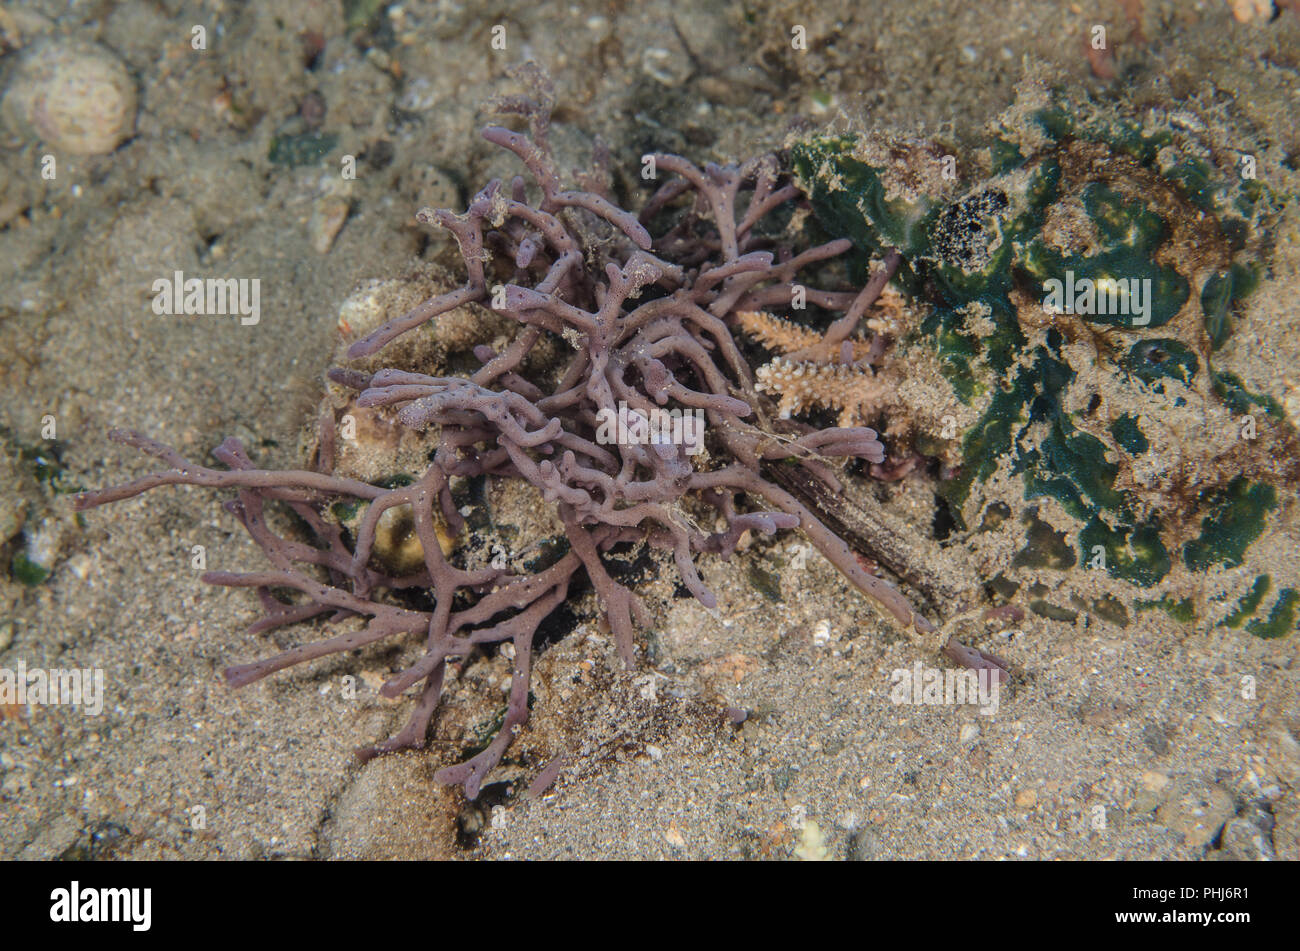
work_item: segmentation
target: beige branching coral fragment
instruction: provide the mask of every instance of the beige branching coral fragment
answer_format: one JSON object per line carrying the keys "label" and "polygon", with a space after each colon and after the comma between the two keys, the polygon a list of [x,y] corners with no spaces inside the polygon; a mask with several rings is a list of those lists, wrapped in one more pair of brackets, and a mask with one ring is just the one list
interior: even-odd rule
{"label": "beige branching coral fragment", "polygon": [[793,414],[819,408],[839,410],[838,426],[845,427],[860,425],[882,408],[888,388],[867,364],[821,364],[810,361],[793,362],[779,357],[756,371],[757,390],[779,396],[778,412],[782,418],[788,418]]}
{"label": "beige branching coral fragment", "polygon": [[[765,312],[743,311],[735,314],[739,327],[768,349],[783,354],[755,372],[758,390],[779,397],[778,412],[782,418],[816,409],[839,410],[839,427],[873,424],[897,405],[893,397],[899,381],[888,371],[875,372],[869,363],[881,354],[883,339],[900,337],[910,323],[914,314],[898,291],[887,285],[865,321],[877,336],[874,340],[851,339],[838,344],[827,342],[820,333],[808,327]],[[908,430],[902,419],[911,414],[899,413],[900,419],[890,422],[889,432],[895,434]]]}
{"label": "beige branching coral fragment", "polygon": [[[841,345],[827,344],[818,332],[806,326],[760,311],[740,311],[736,316],[742,329],[769,350],[788,355],[797,355],[800,359],[818,363],[839,360],[843,355]],[[850,348],[850,361],[855,363],[868,357],[871,351],[871,343],[859,340],[847,341]]]}

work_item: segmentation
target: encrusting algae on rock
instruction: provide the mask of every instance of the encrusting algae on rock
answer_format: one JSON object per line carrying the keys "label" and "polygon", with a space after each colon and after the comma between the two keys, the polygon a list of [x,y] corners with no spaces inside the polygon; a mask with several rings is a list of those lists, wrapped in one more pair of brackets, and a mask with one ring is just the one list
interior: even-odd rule
{"label": "encrusting algae on rock", "polygon": [[[913,440],[914,448],[945,463],[939,489],[959,539],[977,551],[1005,550],[992,540],[1013,535],[1020,550],[1010,566],[988,561],[990,591],[1001,597],[1023,597],[1039,614],[1068,620],[1085,613],[1125,626],[1134,612],[1158,607],[1181,619],[1240,627],[1267,638],[1294,630],[1300,578],[1300,552],[1285,526],[1294,523],[1300,442],[1279,401],[1251,390],[1217,359],[1268,256],[1271,223],[1284,200],[1255,176],[1258,157],[1209,146],[1198,121],[1150,112],[1139,120],[1091,103],[1071,103],[1032,81],[991,129],[965,178],[957,179],[955,158],[940,143],[870,132],[804,136],[791,143],[794,167],[821,223],[867,252],[902,251],[896,279],[928,313],[885,353],[887,367],[939,365],[947,387],[929,412],[948,413],[957,453]],[[1259,552],[1268,551],[1279,576],[1272,577]],[[873,390],[866,395],[883,409],[887,400]]]}

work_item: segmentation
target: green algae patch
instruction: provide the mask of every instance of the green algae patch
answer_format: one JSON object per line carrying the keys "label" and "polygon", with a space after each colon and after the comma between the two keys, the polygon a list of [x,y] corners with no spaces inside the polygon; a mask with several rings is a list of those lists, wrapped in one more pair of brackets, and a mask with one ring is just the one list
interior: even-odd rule
{"label": "green algae patch", "polygon": [[1239,628],[1251,617],[1255,614],[1271,586],[1271,577],[1265,574],[1256,578],[1247,594],[1239,600],[1235,609],[1225,618],[1224,623],[1231,628]]}
{"label": "green algae patch", "polygon": [[273,164],[291,167],[297,167],[314,164],[322,160],[337,147],[338,135],[314,130],[296,134],[280,135],[273,138],[268,151],[268,160]]}
{"label": "green algae patch", "polygon": [[1234,263],[1228,271],[1216,273],[1207,280],[1201,294],[1201,307],[1204,314],[1205,328],[1210,338],[1213,350],[1219,350],[1230,336],[1234,328],[1233,313],[1236,304],[1255,289],[1258,283],[1258,275],[1255,269],[1240,263]]}
{"label": "green algae patch", "polygon": [[1146,452],[1150,447],[1149,442],[1141,430],[1138,418],[1130,414],[1122,414],[1111,423],[1110,430],[1117,443],[1133,456]]}
{"label": "green algae patch", "polygon": [[1220,372],[1214,374],[1214,393],[1236,414],[1248,414],[1258,410],[1281,422],[1286,420],[1283,408],[1277,401],[1267,396],[1250,392],[1238,377],[1228,372]]}
{"label": "green algae patch", "polygon": [[1267,639],[1278,638],[1286,635],[1296,629],[1297,612],[1300,607],[1300,592],[1292,588],[1286,588],[1281,591],[1272,609],[1266,618],[1253,620],[1246,625],[1247,631],[1255,636]]}
{"label": "green algae patch", "polygon": [[1094,515],[1079,533],[1079,544],[1085,563],[1096,564],[1113,577],[1141,587],[1153,586],[1167,575],[1171,566],[1171,558],[1160,536],[1158,521],[1153,518],[1135,526],[1112,526],[1103,521],[1099,515]]}
{"label": "green algae patch", "polygon": [[1264,531],[1266,515],[1277,505],[1276,489],[1269,485],[1249,482],[1243,477],[1237,477],[1225,490],[1213,493],[1206,505],[1207,513],[1201,522],[1202,534],[1185,545],[1183,555],[1187,567],[1193,571],[1202,571],[1212,565],[1235,567],[1242,563],[1247,549]]}
{"label": "green algae patch", "polygon": [[778,575],[761,567],[752,561],[747,567],[746,571],[747,579],[752,587],[770,602],[777,603],[784,601]]}
{"label": "green algae patch", "polygon": [[1190,348],[1178,340],[1167,338],[1157,338],[1138,341],[1120,361],[1120,366],[1134,378],[1151,387],[1159,387],[1158,391],[1163,392],[1163,380],[1173,380],[1188,386],[1200,371],[1200,361]]}
{"label": "green algae patch", "polygon": [[25,552],[20,550],[14,553],[11,561],[10,572],[13,578],[28,587],[35,587],[45,582],[52,573],[50,569],[32,560]]}
{"label": "green algae patch", "polygon": [[1152,609],[1159,609],[1180,623],[1190,623],[1196,619],[1195,602],[1189,598],[1177,601],[1167,597],[1159,600],[1137,601],[1136,608],[1140,611]]}

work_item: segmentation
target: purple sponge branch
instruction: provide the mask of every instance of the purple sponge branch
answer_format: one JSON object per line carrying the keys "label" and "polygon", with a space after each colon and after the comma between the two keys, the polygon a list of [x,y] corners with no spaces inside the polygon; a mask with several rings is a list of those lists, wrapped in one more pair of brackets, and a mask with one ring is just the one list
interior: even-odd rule
{"label": "purple sponge branch", "polygon": [[[425,746],[451,661],[494,644],[512,644],[513,678],[501,730],[475,757],[436,774],[474,797],[526,719],[533,641],[539,626],[574,591],[579,574],[590,581],[623,660],[635,663],[636,629],[650,624],[649,610],[606,568],[605,555],[616,546],[642,543],[669,551],[685,588],[710,609],[717,603],[695,564],[702,552],[730,558],[746,532],[768,535],[797,528],[848,578],[905,626],[934,630],[895,587],[863,570],[850,548],[796,498],[765,476],[765,466],[795,466],[834,489],[834,459],[851,458],[882,463],[885,451],[871,428],[778,429],[727,323],[733,311],[789,303],[801,270],[845,253],[850,243],[838,239],[791,256],[757,230],[764,216],[798,195],[769,156],[738,166],[696,165],[674,155],[654,155],[656,168],[676,176],[653,194],[639,218],[592,191],[565,190],[547,143],[550,95],[544,81],[532,75],[536,98],[501,102],[502,111],[527,117],[531,136],[492,126],[483,137],[517,156],[541,192],[531,204],[522,180],[489,182],[462,213],[422,210],[418,219],[450,231],[465,261],[465,285],[426,301],[350,346],[349,358],[373,356],[393,340],[459,307],[490,304],[522,326],[504,348],[475,347],[481,367],[468,378],[430,375],[412,369],[332,370],[331,380],[356,392],[356,406],[391,408],[400,427],[434,434],[438,445],[426,470],[408,485],[387,488],[333,475],[334,419],[325,417],[316,464],[324,471],[256,469],[238,442],[228,439],[213,454],[226,469],[202,467],[140,434],[116,431],[113,437],[163,461],[167,470],[76,497],[78,510],[125,499],[164,485],[187,484],[234,490],[228,509],[265,553],[271,569],[252,573],[209,572],[206,582],[256,590],[265,612],[254,633],[327,615],[350,629],[226,671],[231,686],[246,685],[290,666],[392,638],[424,637],[417,655],[380,688],[389,698],[420,687],[410,719],[399,733],[359,755]],[[524,479],[554,508],[570,547],[553,564],[534,572],[464,566],[441,546],[440,525],[457,535],[463,522],[453,495],[453,479]],[[409,507],[423,558],[419,570],[397,576],[374,554],[381,518],[394,507]],[[885,282],[878,273],[861,294],[806,288],[808,301],[842,315],[833,331],[846,341]],[[573,351],[561,367],[539,373],[528,369],[530,354],[546,338]],[[278,534],[267,519],[267,503],[286,505],[306,527],[305,538]],[[365,507],[350,533],[330,514],[340,501]],[[406,606],[401,591],[426,589],[425,611]],[[649,230],[664,215],[677,218],[656,240]]]}

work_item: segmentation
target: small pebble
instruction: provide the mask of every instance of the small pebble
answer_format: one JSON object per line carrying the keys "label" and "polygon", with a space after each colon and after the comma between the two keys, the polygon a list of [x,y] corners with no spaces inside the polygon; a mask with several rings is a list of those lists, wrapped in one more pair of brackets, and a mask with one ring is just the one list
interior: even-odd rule
{"label": "small pebble", "polygon": [[1200,847],[1214,839],[1224,824],[1236,812],[1233,797],[1221,787],[1194,780],[1188,780],[1182,783],[1177,793],[1160,805],[1156,813],[1157,820],[1172,830],[1182,835],[1184,844],[1193,847]]}
{"label": "small pebble", "polygon": [[312,247],[319,254],[327,254],[332,246],[337,235],[348,217],[349,209],[349,202],[341,196],[327,195],[317,201],[308,228]]}
{"label": "small pebble", "polygon": [[1141,787],[1148,792],[1159,792],[1168,786],[1170,781],[1168,775],[1162,772],[1153,770],[1142,772],[1140,779]]}
{"label": "small pebble", "polygon": [[875,859],[880,856],[884,846],[880,836],[875,830],[868,826],[857,831],[849,838],[848,857],[850,861],[867,861]]}
{"label": "small pebble", "polygon": [[802,825],[800,832],[800,841],[794,851],[795,856],[804,861],[826,861],[829,857],[829,852],[823,835],[817,822],[813,820],[807,820]]}
{"label": "small pebble", "polygon": [[681,50],[670,50],[660,47],[647,47],[642,50],[641,63],[643,73],[665,86],[671,88],[681,85],[691,75],[691,65],[688,57]]}

